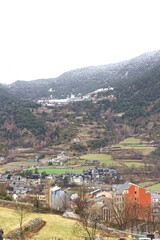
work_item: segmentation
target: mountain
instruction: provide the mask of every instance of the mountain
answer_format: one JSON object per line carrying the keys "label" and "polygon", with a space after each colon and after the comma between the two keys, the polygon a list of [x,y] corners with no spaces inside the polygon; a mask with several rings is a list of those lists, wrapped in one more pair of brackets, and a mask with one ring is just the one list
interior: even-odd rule
{"label": "mountain", "polygon": [[[69,71],[54,79],[43,79],[31,81],[18,81],[9,85],[1,85],[0,92],[0,133],[3,138],[9,146],[23,146],[27,147],[32,146],[43,146],[65,144],[69,147],[73,139],[77,141],[81,140],[82,143],[90,148],[97,147],[100,143],[102,147],[107,142],[111,143],[115,141],[122,139],[124,135],[128,136],[131,133],[136,132],[141,133],[154,139],[160,141],[159,133],[160,129],[159,119],[160,111],[160,51],[159,51],[144,54],[134,59],[116,64],[112,64],[104,66],[90,67]],[[65,98],[69,95],[73,94],[78,95],[80,92],[82,96],[98,89],[110,87],[114,88],[111,93],[108,91],[96,92],[97,99],[89,101],[75,102],[63,107],[48,108],[43,106],[38,106],[35,102],[43,97],[48,97],[51,95],[55,98]],[[93,124],[95,129],[99,129],[101,125],[102,130],[96,135],[92,128]],[[88,132],[88,140],[83,138],[83,131]],[[114,97],[110,100],[107,94],[112,94]],[[33,103],[28,100],[35,100]],[[94,135],[90,138],[91,133]]]}
{"label": "mountain", "polygon": [[57,78],[43,79],[31,81],[17,81],[7,86],[7,90],[21,99],[26,99],[35,100],[52,95],[53,98],[65,98],[69,95],[73,94],[77,96],[80,92],[83,96],[84,95],[97,89],[101,88],[105,88],[109,86],[113,87],[117,87],[123,83],[135,81],[140,78],[149,75],[154,68],[159,67],[160,57],[160,51],[156,51],[154,52],[146,53],[140,56],[130,60],[114,64],[105,65],[101,66],[93,66],[74,70],[64,73]]}

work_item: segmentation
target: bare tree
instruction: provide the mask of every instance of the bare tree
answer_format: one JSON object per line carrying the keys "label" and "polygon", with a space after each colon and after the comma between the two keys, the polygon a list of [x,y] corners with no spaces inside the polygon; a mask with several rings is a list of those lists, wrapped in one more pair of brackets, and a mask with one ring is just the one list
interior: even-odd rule
{"label": "bare tree", "polygon": [[17,205],[15,209],[15,211],[19,224],[19,232],[20,230],[19,240],[25,240],[25,237],[23,233],[23,227],[24,221],[28,215],[30,211],[30,207],[24,204],[19,204],[21,205]]}
{"label": "bare tree", "polygon": [[76,222],[74,230],[74,234],[80,238],[85,237],[89,238],[89,240],[91,240],[95,239],[96,234],[100,231],[102,231],[102,229],[100,230],[101,227],[103,222],[103,217],[102,212],[100,208],[98,208],[97,204],[92,201],[88,201],[88,200],[79,196],[79,197],[74,200],[74,204],[76,205],[76,210],[79,215],[79,220]]}
{"label": "bare tree", "polygon": [[116,199],[113,199],[112,205],[113,217],[113,223],[114,221],[118,225],[120,229],[124,230],[128,227],[130,227],[132,230],[136,224],[137,226],[137,221],[142,214],[140,214],[141,207],[136,203],[132,201],[134,200],[130,197],[123,195],[121,201],[116,201]]}
{"label": "bare tree", "polygon": [[113,219],[113,223],[114,221],[118,225],[120,229],[125,229],[126,227],[127,222],[128,224],[128,220],[130,220],[130,214],[127,214],[127,212],[130,212],[131,205],[129,201],[125,202],[124,196],[123,199],[119,202],[115,201],[115,199],[113,199],[112,205]]}

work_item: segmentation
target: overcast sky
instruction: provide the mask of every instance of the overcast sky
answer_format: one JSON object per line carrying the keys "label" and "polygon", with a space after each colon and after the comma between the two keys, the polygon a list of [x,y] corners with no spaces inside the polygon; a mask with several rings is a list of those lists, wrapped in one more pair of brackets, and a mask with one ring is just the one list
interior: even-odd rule
{"label": "overcast sky", "polygon": [[94,65],[101,65],[120,61],[132,58],[145,52],[156,50],[160,50],[160,0],[0,0],[0,82],[9,83],[18,80],[31,80],[41,78],[47,78],[56,77],[66,71],[77,68]]}

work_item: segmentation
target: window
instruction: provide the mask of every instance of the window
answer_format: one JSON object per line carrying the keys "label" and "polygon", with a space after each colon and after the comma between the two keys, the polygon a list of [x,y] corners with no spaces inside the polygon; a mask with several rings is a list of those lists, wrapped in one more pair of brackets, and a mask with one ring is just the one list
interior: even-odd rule
{"label": "window", "polygon": [[135,195],[137,193],[135,190]]}

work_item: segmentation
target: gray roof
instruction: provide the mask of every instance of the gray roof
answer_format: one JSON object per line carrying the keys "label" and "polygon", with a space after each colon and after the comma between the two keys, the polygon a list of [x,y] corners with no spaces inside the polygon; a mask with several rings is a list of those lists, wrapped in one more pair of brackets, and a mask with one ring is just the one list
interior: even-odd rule
{"label": "gray roof", "polygon": [[120,185],[115,193],[118,194],[122,194],[124,190],[128,190],[128,189],[131,185],[131,183],[125,182],[125,183]]}

